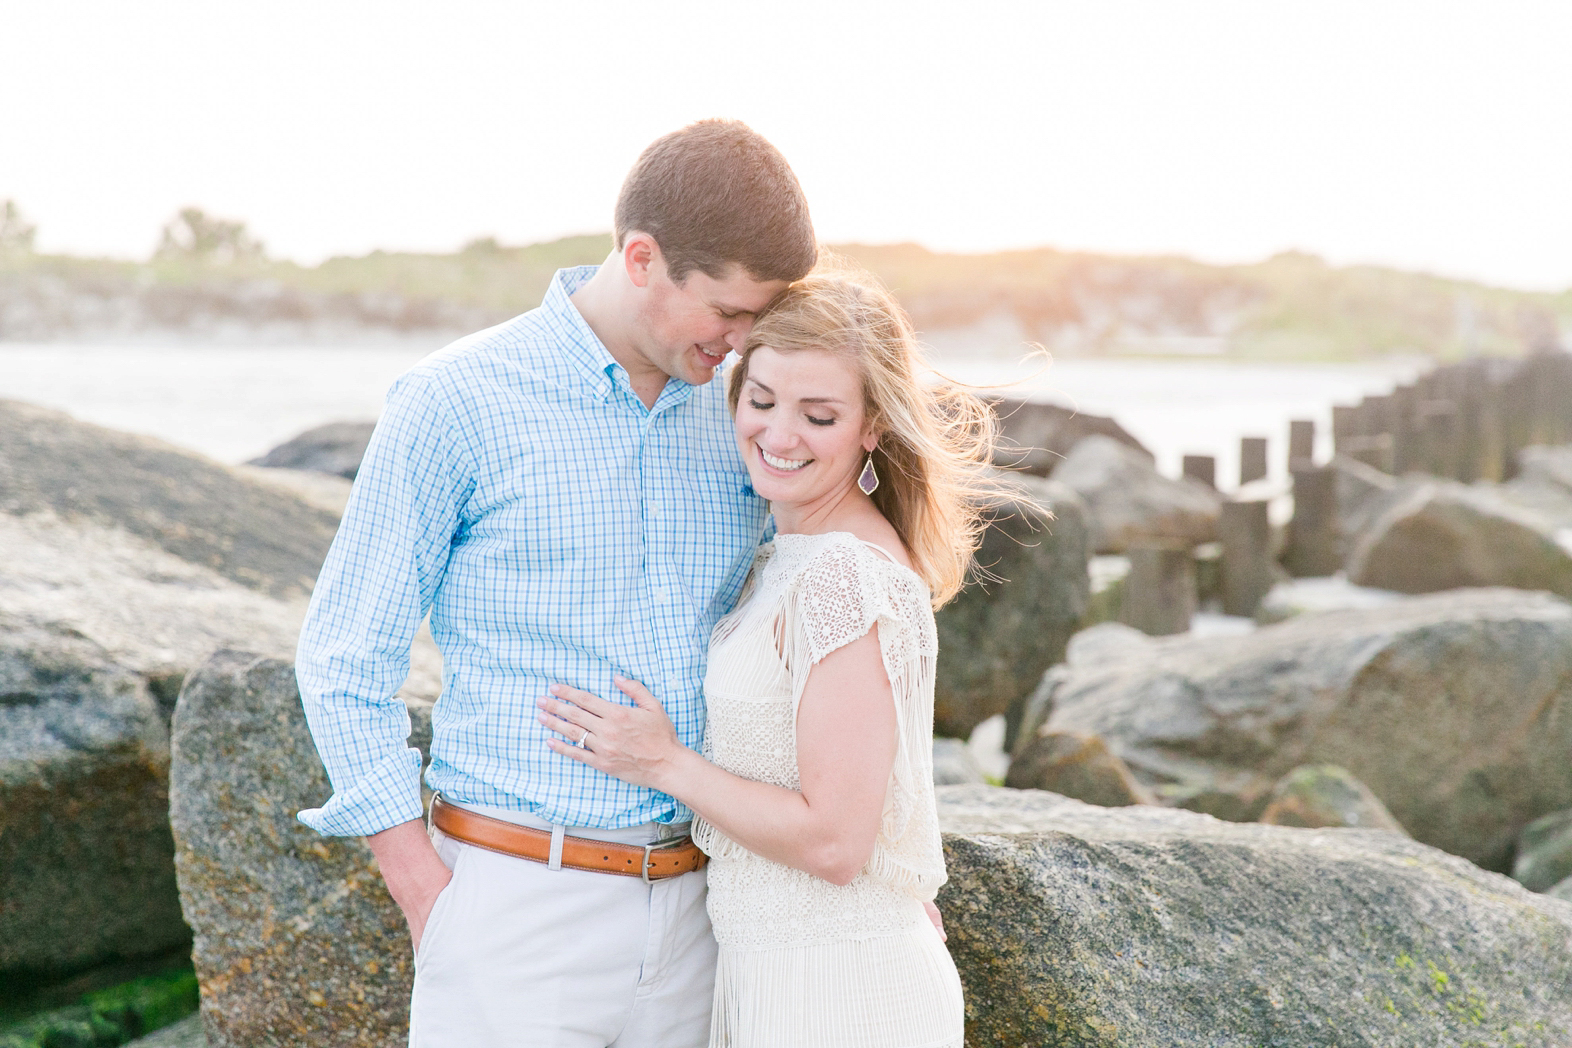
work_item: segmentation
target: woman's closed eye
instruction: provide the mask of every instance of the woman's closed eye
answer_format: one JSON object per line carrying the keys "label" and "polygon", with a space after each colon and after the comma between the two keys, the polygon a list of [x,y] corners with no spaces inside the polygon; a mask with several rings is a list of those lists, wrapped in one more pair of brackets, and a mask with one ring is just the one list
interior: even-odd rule
{"label": "woman's closed eye", "polygon": [[818,426],[832,426],[837,420],[833,417],[825,418],[821,418],[810,415],[805,415],[805,417],[810,424]]}
{"label": "woman's closed eye", "polygon": [[755,410],[766,410],[775,406],[773,402],[766,403],[750,397],[749,402],[749,406]]}

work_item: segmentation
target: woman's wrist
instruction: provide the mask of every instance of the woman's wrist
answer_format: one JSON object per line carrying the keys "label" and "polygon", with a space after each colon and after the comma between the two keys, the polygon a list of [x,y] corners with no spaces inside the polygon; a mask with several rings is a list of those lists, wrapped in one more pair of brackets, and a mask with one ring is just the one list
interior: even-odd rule
{"label": "woman's wrist", "polygon": [[693,770],[696,762],[702,763],[704,759],[699,753],[674,741],[672,750],[661,762],[654,781],[650,784],[660,792],[681,800],[687,792],[687,786],[691,784]]}

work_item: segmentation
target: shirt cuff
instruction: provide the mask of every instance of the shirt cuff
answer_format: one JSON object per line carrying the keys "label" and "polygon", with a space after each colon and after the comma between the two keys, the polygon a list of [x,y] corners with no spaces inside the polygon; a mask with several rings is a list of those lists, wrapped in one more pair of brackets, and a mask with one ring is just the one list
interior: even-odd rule
{"label": "shirt cuff", "polygon": [[422,819],[424,814],[420,788],[421,755],[417,749],[407,748],[390,754],[351,784],[339,790],[321,807],[302,810],[296,816],[300,822],[326,836],[367,836],[404,823]]}

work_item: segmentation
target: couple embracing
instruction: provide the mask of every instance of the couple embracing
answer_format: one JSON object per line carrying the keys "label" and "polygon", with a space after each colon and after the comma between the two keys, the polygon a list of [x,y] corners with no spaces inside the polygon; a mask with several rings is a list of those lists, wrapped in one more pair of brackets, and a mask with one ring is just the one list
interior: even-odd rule
{"label": "couple embracing", "polygon": [[[962,1044],[962,997],[932,901],[945,875],[930,774],[936,606],[957,590],[976,542],[991,427],[977,399],[925,382],[911,326],[898,305],[869,279],[815,272],[817,245],[799,183],[778,151],[742,123],[706,120],[654,142],[627,178],[616,206],[614,251],[602,265],[558,271],[540,308],[439,351],[400,378],[390,392],[302,631],[297,671],[309,721],[335,792],[299,818],[325,835],[366,835],[417,951],[410,1040],[414,1048],[771,1046],[937,1048]],[[426,780],[436,793],[427,827],[401,687],[412,638],[425,617],[446,661]]]}

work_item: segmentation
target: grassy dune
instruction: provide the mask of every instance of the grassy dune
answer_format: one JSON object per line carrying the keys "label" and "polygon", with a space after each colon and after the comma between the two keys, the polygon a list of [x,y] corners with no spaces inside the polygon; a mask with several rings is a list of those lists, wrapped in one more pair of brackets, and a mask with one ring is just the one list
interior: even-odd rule
{"label": "grassy dune", "polygon": [[[1130,355],[1195,352],[1249,359],[1348,359],[1408,351],[1449,359],[1471,354],[1510,355],[1560,339],[1572,326],[1572,290],[1558,294],[1530,293],[1375,266],[1333,267],[1311,254],[1287,253],[1251,265],[1215,266],[1180,257],[1113,256],[1040,249],[973,255],[936,253],[917,245],[835,245],[834,252],[876,273],[900,296],[924,332],[963,332],[979,326],[1017,341],[1032,340],[1068,355]],[[608,235],[586,235],[514,248],[483,239],[449,255],[375,251],[362,257],[335,257],[313,267],[258,257],[218,264],[195,258],[166,257],[140,263],[15,253],[0,256],[0,338],[43,337],[129,301],[137,306],[121,325],[154,324],[173,329],[218,312],[244,322],[332,317],[343,323],[409,329],[474,326],[506,318],[537,305],[551,274],[561,266],[599,262],[611,248]]]}

